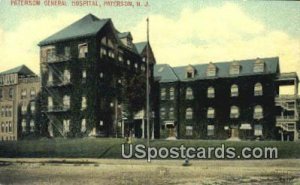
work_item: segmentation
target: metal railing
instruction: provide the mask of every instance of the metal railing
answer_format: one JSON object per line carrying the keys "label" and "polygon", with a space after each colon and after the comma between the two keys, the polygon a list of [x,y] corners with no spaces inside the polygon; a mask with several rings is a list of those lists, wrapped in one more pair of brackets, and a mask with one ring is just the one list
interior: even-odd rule
{"label": "metal railing", "polygon": [[47,63],[54,63],[67,61],[71,59],[71,56],[63,55],[56,55],[49,57],[45,60],[47,60]]}

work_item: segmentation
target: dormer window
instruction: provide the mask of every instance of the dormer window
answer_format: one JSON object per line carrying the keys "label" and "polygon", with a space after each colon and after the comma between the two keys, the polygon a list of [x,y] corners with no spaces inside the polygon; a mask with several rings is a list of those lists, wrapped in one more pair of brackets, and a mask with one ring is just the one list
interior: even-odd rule
{"label": "dormer window", "polygon": [[196,73],[196,71],[194,67],[190,65],[186,68],[186,78],[194,78]]}
{"label": "dormer window", "polygon": [[229,70],[230,75],[236,75],[240,74],[240,71],[241,67],[239,63],[240,62],[234,61],[230,66],[230,72]]}
{"label": "dormer window", "polygon": [[88,47],[87,43],[82,43],[84,44],[79,44],[78,46],[79,56],[77,57],[82,58],[86,58],[88,53]]}
{"label": "dormer window", "polygon": [[211,62],[210,63],[207,68],[206,74],[208,77],[212,77],[216,76],[217,69],[215,65]]}
{"label": "dormer window", "polygon": [[255,62],[254,65],[253,72],[257,73],[262,72],[264,72],[265,65],[264,61],[258,58]]}

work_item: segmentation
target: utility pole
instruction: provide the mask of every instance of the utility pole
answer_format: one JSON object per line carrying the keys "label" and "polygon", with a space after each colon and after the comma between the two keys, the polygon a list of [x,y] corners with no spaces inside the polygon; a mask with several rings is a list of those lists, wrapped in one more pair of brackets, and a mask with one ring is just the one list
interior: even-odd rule
{"label": "utility pole", "polygon": [[147,68],[146,75],[146,93],[146,108],[147,124],[147,143],[148,149],[150,146],[150,124],[149,105],[150,99],[149,101],[150,95],[149,78],[149,18],[147,18],[147,37],[146,54],[146,61],[147,65],[146,70]]}

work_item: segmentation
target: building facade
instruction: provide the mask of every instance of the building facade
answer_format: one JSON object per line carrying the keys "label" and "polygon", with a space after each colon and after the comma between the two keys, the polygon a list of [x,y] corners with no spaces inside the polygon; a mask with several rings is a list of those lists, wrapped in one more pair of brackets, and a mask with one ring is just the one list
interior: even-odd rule
{"label": "building facade", "polygon": [[[297,140],[299,131],[299,117],[298,113],[299,109],[298,85],[299,81],[296,73],[280,73],[279,58],[267,58],[217,63],[171,67],[165,64],[155,65],[155,77],[159,79],[160,102],[158,111],[160,116],[159,126],[161,124],[160,133],[161,138],[170,136],[170,128],[174,127],[177,138],[221,139],[226,139],[230,137],[239,137],[242,139],[268,139]],[[279,94],[279,89],[281,85],[291,85],[295,87],[293,94],[288,96],[283,96]]]}
{"label": "building facade", "polygon": [[[40,49],[40,58],[42,85],[43,107],[43,111],[48,120],[49,132],[50,136],[77,137],[93,135],[110,137],[114,136],[124,136],[129,129],[134,129],[135,133],[140,132],[145,133],[143,122],[144,117],[139,117],[138,126],[125,122],[129,119],[125,116],[128,101],[127,94],[124,94],[129,87],[130,82],[137,78],[145,76],[146,72],[146,54],[148,50],[151,79],[153,79],[153,66],[156,62],[150,46],[147,42],[133,43],[133,39],[130,32],[119,32],[114,26],[110,19],[100,19],[90,14],[81,19],[44,40],[39,43]],[[144,92],[139,88],[136,93],[138,95]],[[141,136],[145,134],[138,134]]]}
{"label": "building facade", "polygon": [[0,73],[0,106],[1,110],[0,119],[0,140],[18,140],[29,135],[37,135],[39,132],[39,124],[37,120],[36,111],[36,102],[38,94],[40,90],[40,80],[38,76],[25,66],[24,65],[10,70],[6,71]]}

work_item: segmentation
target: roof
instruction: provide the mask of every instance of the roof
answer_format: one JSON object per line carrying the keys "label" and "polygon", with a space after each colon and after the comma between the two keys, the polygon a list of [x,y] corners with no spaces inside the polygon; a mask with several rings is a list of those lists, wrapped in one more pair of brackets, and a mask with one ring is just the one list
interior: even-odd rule
{"label": "roof", "polygon": [[140,43],[135,43],[136,51],[137,49],[138,54],[141,54],[146,47],[147,46],[147,42],[138,42]]}
{"label": "roof", "polygon": [[[275,74],[279,72],[279,59],[278,57],[274,57],[272,58],[262,58],[262,59],[265,63],[265,70],[264,72],[256,73],[253,72],[253,69],[256,59],[240,60],[238,61],[241,67],[241,71],[240,71],[239,75],[230,75],[229,72],[230,66],[232,63],[232,61],[222,62],[213,63],[217,68],[217,75],[214,77],[207,77],[206,74],[206,70],[209,65],[210,64],[202,64],[192,65],[195,69],[197,72],[195,77],[193,78],[186,78],[186,70],[188,66],[189,65],[176,67],[171,68],[170,66],[165,64],[157,65],[156,64],[154,75],[156,76],[160,76],[161,78],[161,82],[172,81],[170,80],[176,81],[176,78],[174,78],[174,75],[177,77],[179,81],[188,81],[201,79],[216,78],[227,78],[241,76],[246,76],[262,74]],[[157,71],[163,67],[165,66],[169,66],[172,70],[174,74],[172,74],[170,70],[171,69],[163,70],[162,71],[162,72]]]}
{"label": "roof", "polygon": [[177,76],[170,65],[166,64],[158,64],[154,66],[154,75],[155,77],[159,77],[160,78],[160,82],[174,82],[179,80]]}
{"label": "roof", "polygon": [[91,14],[89,14],[84,17],[70,25],[54,34],[39,43],[39,46],[41,46],[54,43],[60,41],[68,40],[82,37],[86,37],[96,35],[104,26],[110,19],[100,19],[95,16]]}
{"label": "roof", "polygon": [[23,65],[21,66],[19,66],[15,68],[2,72],[0,74],[1,75],[13,74],[17,74],[27,76],[35,75],[35,73],[30,70],[27,66]]}
{"label": "roof", "polygon": [[132,36],[130,32],[124,32],[122,33],[118,33],[118,36],[121,40],[121,38],[130,37],[132,38]]}

